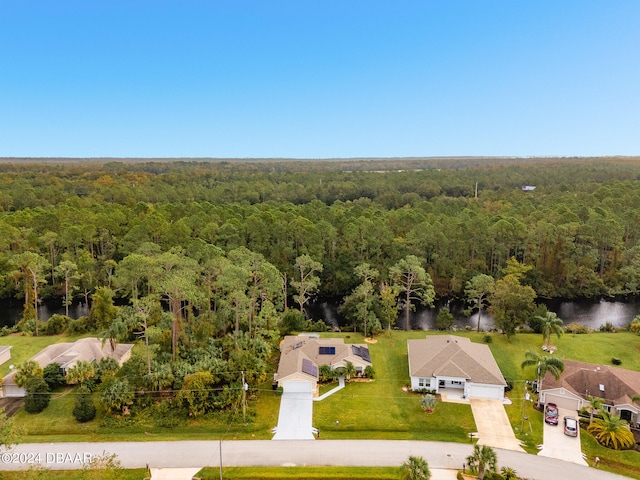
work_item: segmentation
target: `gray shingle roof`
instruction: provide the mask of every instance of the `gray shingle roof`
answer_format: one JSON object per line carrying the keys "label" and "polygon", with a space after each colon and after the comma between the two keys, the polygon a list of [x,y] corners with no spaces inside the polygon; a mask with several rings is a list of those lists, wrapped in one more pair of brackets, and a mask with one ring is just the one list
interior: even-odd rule
{"label": "gray shingle roof", "polygon": [[467,338],[452,335],[438,336],[429,336],[423,340],[408,340],[408,345],[410,376],[428,378],[436,376],[442,376],[462,378],[475,383],[497,385],[506,385],[504,378],[488,346],[483,344],[473,343]]}

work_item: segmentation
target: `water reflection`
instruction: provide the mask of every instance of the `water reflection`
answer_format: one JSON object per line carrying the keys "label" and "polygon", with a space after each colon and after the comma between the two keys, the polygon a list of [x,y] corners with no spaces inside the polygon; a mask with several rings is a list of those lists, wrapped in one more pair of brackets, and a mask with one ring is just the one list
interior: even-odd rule
{"label": "water reflection", "polygon": [[[584,299],[571,301],[561,300],[543,301],[549,311],[555,312],[563,321],[565,325],[576,321],[589,328],[597,330],[608,322],[617,327],[626,327],[629,323],[640,311],[640,297],[630,297],[622,300],[602,299]],[[415,312],[410,312],[410,325],[412,329],[424,330],[435,329],[439,308],[447,305],[454,317],[454,326],[459,329],[476,329],[478,324],[478,316],[477,312],[470,316],[465,315],[464,311],[465,307],[461,302],[448,302],[433,309],[418,306]],[[326,323],[332,327],[344,327],[348,323],[338,312],[339,301],[322,299],[310,305],[308,309],[309,314],[315,319],[324,319]],[[483,311],[480,320],[480,330],[489,330],[495,327],[494,319],[488,312]],[[401,329],[404,324],[404,312],[400,312],[395,325]]]}

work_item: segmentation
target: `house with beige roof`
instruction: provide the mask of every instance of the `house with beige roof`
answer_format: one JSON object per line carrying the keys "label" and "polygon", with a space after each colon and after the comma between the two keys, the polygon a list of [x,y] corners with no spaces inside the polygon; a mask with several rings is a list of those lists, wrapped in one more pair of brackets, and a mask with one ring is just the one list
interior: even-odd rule
{"label": "house with beige roof", "polygon": [[430,390],[438,393],[443,389],[459,391],[463,398],[484,398],[504,400],[504,391],[507,384],[488,346],[484,344],[472,343],[468,338],[451,335],[432,335],[424,339],[408,340],[408,348],[409,370],[412,390]]}
{"label": "house with beige roof", "polygon": [[604,365],[593,364],[569,360],[565,360],[565,368],[559,380],[548,373],[543,380],[540,392],[540,403],[556,403],[559,407],[575,410],[588,406],[587,395],[603,399],[604,409],[626,420],[634,427],[640,428],[640,402],[638,398],[640,394],[640,372]]}
{"label": "house with beige roof", "polygon": [[[132,344],[116,344],[113,350],[109,344],[103,345],[99,339],[93,338],[84,338],[72,343],[66,342],[54,344],[47,347],[30,359],[35,361],[43,368],[50,364],[56,363],[60,365],[61,374],[65,374],[68,369],[73,367],[79,361],[93,361],[97,363],[104,358],[114,358],[121,365],[131,357]],[[27,394],[24,389],[16,385],[14,378],[16,371],[14,370],[3,378],[2,389],[2,396],[7,397],[23,397]]]}
{"label": "house with beige roof", "polygon": [[362,375],[367,366],[372,366],[368,345],[345,344],[343,338],[321,338],[310,335],[300,335],[298,336],[286,336],[280,346],[281,355],[277,373],[274,376],[274,383],[281,387],[287,382],[310,382],[314,395],[318,395],[318,381],[319,367],[326,364],[335,370],[343,370],[349,361],[354,365],[357,375]]}

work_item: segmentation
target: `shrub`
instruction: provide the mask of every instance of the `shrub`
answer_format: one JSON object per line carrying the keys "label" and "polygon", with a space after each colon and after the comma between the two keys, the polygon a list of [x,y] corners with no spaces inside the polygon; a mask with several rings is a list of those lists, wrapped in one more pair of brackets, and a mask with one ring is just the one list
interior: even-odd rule
{"label": "shrub", "polygon": [[571,322],[571,323],[565,326],[565,332],[575,334],[583,334],[590,333],[590,329],[589,329],[583,325],[577,322]]}
{"label": "shrub", "polygon": [[57,335],[63,333],[67,328],[72,319],[64,315],[54,314],[44,324],[42,330],[45,335]]}
{"label": "shrub", "polygon": [[607,322],[599,327],[599,331],[602,332],[612,333],[616,332],[616,329],[610,321],[607,321]]}
{"label": "shrub", "polygon": [[375,375],[375,370],[373,366],[370,365],[366,367],[365,366],[364,375],[370,379],[374,379]]}
{"label": "shrub", "polygon": [[505,376],[505,381],[507,385],[506,384],[505,391],[508,392],[512,390],[513,390],[514,384],[513,380],[510,378],[506,378]]}
{"label": "shrub", "polygon": [[287,334],[293,332],[299,332],[303,330],[306,324],[306,320],[304,314],[298,311],[294,310],[288,310],[283,314],[280,327],[282,334]]}
{"label": "shrub", "polygon": [[491,343],[492,343],[493,337],[491,335],[487,334],[485,336],[484,334],[483,341],[488,344]]}
{"label": "shrub", "polygon": [[640,316],[636,316],[629,325],[629,331],[636,334],[640,335]]}
{"label": "shrub", "polygon": [[73,415],[77,421],[83,423],[94,419],[96,415],[96,408],[91,397],[91,393],[89,389],[85,387],[81,387],[78,391],[73,412],[72,410]]}
{"label": "shrub", "polygon": [[275,391],[276,396],[282,396],[284,390],[282,386],[278,386]]}
{"label": "shrub", "polygon": [[83,316],[75,320],[71,320],[68,324],[66,329],[66,333],[73,335],[87,333],[94,330],[95,327],[87,316]]}
{"label": "shrub", "polygon": [[26,394],[24,409],[29,413],[39,413],[47,407],[50,401],[51,395],[47,382],[41,377],[35,377],[28,380],[25,385]]}
{"label": "shrub", "polygon": [[615,365],[621,365],[622,361],[622,360],[616,357],[613,357],[611,360],[612,364]]}
{"label": "shrub", "polygon": [[447,330],[451,328],[454,323],[454,319],[453,315],[448,307],[442,307],[439,312],[436,319],[436,328],[439,330]]}
{"label": "shrub", "polygon": [[64,375],[60,372],[60,364],[56,363],[52,363],[43,368],[43,377],[46,382],[51,390],[66,384]]}

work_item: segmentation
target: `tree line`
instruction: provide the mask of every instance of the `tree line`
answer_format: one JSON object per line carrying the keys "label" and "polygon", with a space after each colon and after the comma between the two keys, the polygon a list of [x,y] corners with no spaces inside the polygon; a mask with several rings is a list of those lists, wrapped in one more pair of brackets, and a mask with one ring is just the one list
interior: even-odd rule
{"label": "tree line", "polygon": [[[637,293],[640,285],[640,159],[507,161],[405,159],[400,161],[304,162],[178,162],[0,163],[0,294],[5,298],[19,298],[25,308],[18,329],[35,334],[95,332],[106,343],[138,340],[134,355],[121,370],[78,380],[88,389],[99,384],[107,410],[117,414],[147,395],[178,403],[192,416],[230,408],[242,401],[243,380],[253,386],[267,380],[281,334],[308,328],[325,328],[322,322],[310,325],[304,307],[315,294],[342,298],[341,312],[367,337],[393,327],[408,328],[409,311],[418,303],[432,305],[437,296],[464,299],[472,312],[490,308],[499,329],[512,336],[523,323],[541,329],[532,319],[546,317],[535,304],[536,297],[570,297]],[[91,305],[90,315],[76,320],[60,314],[43,323],[36,306],[46,298],[59,298],[66,307],[79,300]],[[444,311],[438,323],[444,329],[450,320]],[[536,190],[523,192],[522,185],[534,185]]]}

